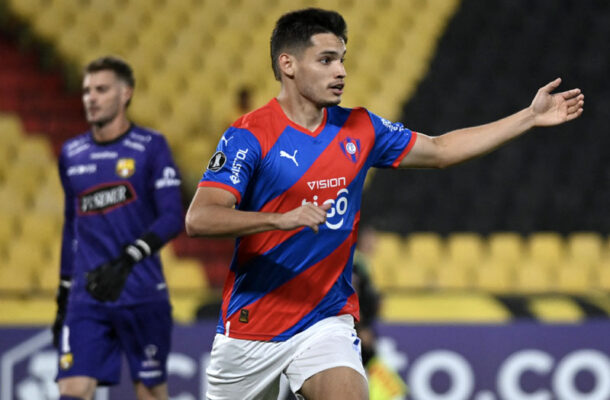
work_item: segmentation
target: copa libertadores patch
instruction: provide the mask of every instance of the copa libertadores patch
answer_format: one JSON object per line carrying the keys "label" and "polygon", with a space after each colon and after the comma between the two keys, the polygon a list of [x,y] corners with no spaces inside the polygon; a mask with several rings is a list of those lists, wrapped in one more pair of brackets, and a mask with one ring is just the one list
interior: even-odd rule
{"label": "copa libertadores patch", "polygon": [[208,165],[207,169],[213,172],[215,172],[219,170],[223,167],[226,162],[227,159],[225,154],[221,151],[217,151],[211,158]]}

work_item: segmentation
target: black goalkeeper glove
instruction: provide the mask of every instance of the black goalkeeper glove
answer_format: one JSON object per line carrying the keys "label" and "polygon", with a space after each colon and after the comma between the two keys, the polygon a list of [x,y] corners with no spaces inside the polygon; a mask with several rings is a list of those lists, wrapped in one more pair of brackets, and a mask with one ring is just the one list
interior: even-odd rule
{"label": "black goalkeeper glove", "polygon": [[57,310],[56,317],[52,326],[53,342],[54,347],[59,350],[61,334],[62,329],[66,314],[68,300],[71,284],[70,278],[65,277],[61,277],[56,296]]}
{"label": "black goalkeeper glove", "polygon": [[109,301],[116,301],[119,297],[122,291],[126,281],[135,264],[152,253],[153,248],[144,237],[125,247],[121,255],[117,258],[109,262],[104,263],[88,273],[86,277],[87,280],[86,289],[96,300],[104,302]]}

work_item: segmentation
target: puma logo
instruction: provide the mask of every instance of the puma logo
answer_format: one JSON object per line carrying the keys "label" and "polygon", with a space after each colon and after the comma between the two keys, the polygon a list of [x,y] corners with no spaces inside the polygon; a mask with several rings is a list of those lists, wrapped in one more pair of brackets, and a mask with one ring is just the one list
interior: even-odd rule
{"label": "puma logo", "polygon": [[232,136],[228,139],[226,139],[224,135],[221,138],[222,141],[224,142],[225,146],[229,144],[228,143],[232,138],[233,140],[233,136]]}
{"label": "puma logo", "polygon": [[289,159],[293,161],[298,168],[299,165],[296,159],[296,155],[298,151],[299,150],[295,150],[293,155],[288,154],[288,153],[283,150],[280,150],[280,157],[288,158]]}

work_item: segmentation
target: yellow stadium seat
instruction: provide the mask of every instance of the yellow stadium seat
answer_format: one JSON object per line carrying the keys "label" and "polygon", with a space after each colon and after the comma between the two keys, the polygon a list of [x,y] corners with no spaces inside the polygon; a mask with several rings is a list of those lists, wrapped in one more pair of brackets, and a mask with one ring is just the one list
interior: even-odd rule
{"label": "yellow stadium seat", "polygon": [[[174,121],[170,121],[167,128],[170,131],[164,132],[167,136],[180,138],[183,140],[205,140],[210,133],[217,135],[221,135],[221,132],[209,132],[207,124],[209,116],[209,105],[206,100],[199,102],[193,102],[192,98],[186,97],[177,98],[173,106],[172,116]],[[180,122],[178,125],[172,128],[172,125],[176,122]]]}
{"label": "yellow stadium seat", "polygon": [[23,323],[23,311],[26,306],[27,301],[19,297],[10,297],[3,299],[0,303],[0,324],[4,325],[15,324],[19,324]]}
{"label": "yellow stadium seat", "polygon": [[71,59],[74,59],[83,65],[90,61],[89,57],[84,55],[83,49],[88,49],[89,51],[97,53],[98,58],[100,56],[97,45],[97,34],[92,32],[81,26],[83,15],[79,12],[78,23],[67,29],[64,27],[60,35],[55,42],[61,53]]}
{"label": "yellow stadium seat", "polygon": [[207,167],[208,163],[215,151],[216,144],[209,141],[204,137],[200,139],[194,140],[184,147],[180,146],[176,148],[176,157],[181,166],[185,166],[183,176],[184,174],[186,180],[191,173],[198,181]]}
{"label": "yellow stadium seat", "polygon": [[370,270],[372,279],[374,283],[379,289],[384,290],[389,288],[393,288],[397,286],[397,277],[399,273],[396,267],[395,263],[390,262],[386,262],[382,260],[371,257],[370,262]]}
{"label": "yellow stadium seat", "polygon": [[588,265],[582,264],[572,261],[563,262],[556,271],[557,275],[556,287],[558,291],[573,294],[583,294],[590,290],[592,286],[592,276],[591,269]]}
{"label": "yellow stadium seat", "polygon": [[464,289],[472,287],[474,284],[472,270],[473,269],[459,261],[455,261],[451,259],[448,259],[437,268],[433,269],[433,273],[435,276],[435,286],[440,289]]}
{"label": "yellow stadium seat", "polygon": [[371,276],[374,283],[377,288],[383,291],[389,289],[397,287],[397,280],[398,273],[394,267],[394,265],[388,264],[376,264],[371,261]]}
{"label": "yellow stadium seat", "polygon": [[8,251],[8,262],[11,267],[18,269],[23,273],[29,276],[41,269],[41,267],[47,264],[48,257],[43,246],[38,243],[16,239],[9,244]]}
{"label": "yellow stadium seat", "polygon": [[595,286],[600,290],[606,291],[610,291],[610,265],[599,267],[596,273]]}
{"label": "yellow stadium seat", "polygon": [[514,288],[514,269],[501,263],[495,263],[492,261],[488,261],[478,268],[475,268],[474,275],[475,286],[479,289],[493,293],[506,293],[512,291]]}
{"label": "yellow stadium seat", "polygon": [[0,246],[6,245],[12,241],[18,234],[18,226],[17,222],[19,216],[10,212],[3,208],[0,208]]}
{"label": "yellow stadium seat", "polygon": [[569,235],[567,241],[568,248],[567,250],[569,259],[576,263],[588,266],[596,266],[602,258],[603,252],[603,241],[601,235],[595,232],[574,232]]}
{"label": "yellow stadium seat", "polygon": [[444,244],[440,235],[432,232],[422,232],[418,233],[411,233],[406,239],[406,245],[409,265],[429,267],[433,268],[439,265],[441,260],[445,257],[445,253]]}
{"label": "yellow stadium seat", "polygon": [[455,265],[460,265],[467,268],[474,268],[479,265],[486,255],[483,240],[479,234],[472,232],[459,232],[450,234],[446,241],[447,253],[448,259]]}
{"label": "yellow stadium seat", "polygon": [[499,323],[508,322],[511,316],[509,311],[492,297],[488,295],[476,293],[446,293],[430,294],[422,293],[420,294],[404,294],[386,295],[382,303],[381,314],[382,320],[386,322],[442,323]]}
{"label": "yellow stadium seat", "polygon": [[45,297],[15,298],[4,299],[0,304],[0,324],[11,325],[29,325],[50,326],[55,317],[56,311],[56,304],[51,296],[43,296]]}
{"label": "yellow stadium seat", "polygon": [[137,34],[132,32],[114,29],[108,29],[101,35],[99,35],[99,41],[97,45],[100,54],[117,54],[127,58],[130,52],[137,44]]}
{"label": "yellow stadium seat", "polygon": [[52,257],[49,263],[34,274],[35,283],[37,288],[44,293],[49,294],[54,294],[58,288],[59,282],[59,271],[60,267],[59,258],[59,254]]}
{"label": "yellow stadium seat", "polygon": [[12,113],[8,113],[0,112],[0,144],[4,145],[18,144],[22,136],[23,129],[21,121],[17,115]]}
{"label": "yellow stadium seat", "polygon": [[22,139],[18,146],[17,155],[15,161],[16,163],[31,164],[37,165],[46,168],[54,168],[56,163],[52,151],[51,144],[48,138],[42,135],[28,135]]}
{"label": "yellow stadium seat", "polygon": [[115,13],[114,12],[112,29],[122,32],[131,33],[136,33],[142,29],[148,24],[151,17],[151,11],[155,11],[150,6],[150,2],[142,2],[145,4],[138,4],[139,2],[132,0],[121,5],[121,12]]}
{"label": "yellow stadium seat", "polygon": [[57,238],[61,236],[61,224],[59,218],[47,214],[35,213],[29,213],[22,216],[20,220],[20,240],[21,240],[31,243],[35,243],[41,246],[46,246]]}
{"label": "yellow stadium seat", "polygon": [[8,0],[7,4],[9,5],[10,9],[17,13],[19,15],[24,17],[28,19],[32,18],[42,10],[44,10],[47,4],[47,0]]}
{"label": "yellow stadium seat", "polygon": [[556,296],[551,297],[546,297],[534,298],[530,300],[529,308],[536,316],[539,320],[550,323],[572,323],[581,322],[584,317],[582,310],[574,302],[567,298]]}
{"label": "yellow stadium seat", "polygon": [[179,259],[172,262],[168,265],[165,265],[164,270],[168,286],[170,293],[198,292],[202,292],[206,290],[208,286],[204,270],[202,265],[198,261],[194,260]]}
{"label": "yellow stadium seat", "polygon": [[400,234],[389,232],[376,232],[376,240],[373,252],[370,257],[370,261],[373,279],[378,286],[383,289],[397,286],[398,275],[406,268],[412,268],[405,256]]}
{"label": "yellow stadium seat", "polygon": [[172,316],[175,321],[179,323],[185,324],[189,324],[194,322],[196,314],[197,309],[201,303],[201,297],[192,295],[193,294],[181,295],[173,294],[170,298],[172,306]]}
{"label": "yellow stadium seat", "polygon": [[559,233],[553,232],[537,232],[531,234],[527,241],[527,253],[529,258],[533,261],[548,267],[554,267],[559,265],[562,261],[564,257],[564,241]]}
{"label": "yellow stadium seat", "polygon": [[5,185],[6,186],[0,186],[0,209],[7,213],[16,216],[22,215],[26,213],[29,207],[29,200],[24,192]]}
{"label": "yellow stadium seat", "polygon": [[5,179],[8,173],[8,169],[13,165],[18,146],[21,142],[22,138],[22,129],[20,120],[12,114],[0,113],[0,182]]}
{"label": "yellow stadium seat", "polygon": [[40,297],[30,298],[25,305],[23,318],[25,323],[32,325],[37,325],[50,326],[53,322],[55,318],[57,310],[56,303],[51,295],[46,297]]}
{"label": "yellow stadium seat", "polygon": [[521,265],[516,271],[516,289],[521,292],[528,293],[535,293],[548,292],[554,288],[554,284],[549,269],[539,264],[529,262]]}
{"label": "yellow stadium seat", "polygon": [[[163,247],[162,247],[159,253],[160,258],[163,265],[169,265],[173,263],[177,262],[178,259],[175,254],[171,245],[167,245]],[[164,267],[164,273],[166,273],[165,268],[167,267]]]}
{"label": "yellow stadium seat", "polygon": [[432,275],[430,269],[426,267],[413,265],[411,266],[406,265],[398,268],[397,269],[394,274],[394,283],[397,289],[429,289],[432,285]]}
{"label": "yellow stadium seat", "polygon": [[64,197],[63,190],[61,186],[56,168],[46,170],[45,177],[34,197],[32,206],[33,208],[33,212],[51,217],[59,221],[61,221],[63,217],[64,205]]}
{"label": "yellow stadium seat", "polygon": [[130,115],[139,120],[142,125],[154,127],[159,125],[160,123],[169,112],[171,108],[169,104],[166,100],[148,95],[143,93],[138,95],[130,106]]}
{"label": "yellow stadium seat", "polygon": [[18,164],[14,164],[9,170],[5,181],[6,187],[11,189],[12,192],[16,195],[15,199],[22,199],[26,201],[28,205],[32,202],[39,185],[43,170],[41,167],[34,164],[27,164],[22,163]]}
{"label": "yellow stadium seat", "polygon": [[29,269],[21,268],[16,264],[9,264],[0,269],[0,293],[23,294],[30,294],[34,289],[34,281]]}
{"label": "yellow stadium seat", "polygon": [[170,70],[165,72],[165,79],[154,79],[149,82],[147,90],[147,95],[155,97],[165,98],[169,101],[172,101],[178,98],[177,94],[183,79],[179,70],[177,73]]}
{"label": "yellow stadium seat", "polygon": [[400,258],[403,254],[402,238],[399,234],[391,232],[377,232],[376,237],[375,251],[374,258],[380,258],[378,259],[390,260]]}
{"label": "yellow stadium seat", "polygon": [[57,38],[65,27],[70,25],[73,20],[74,16],[70,11],[62,7],[49,6],[39,10],[36,14],[33,26],[39,35],[48,40],[53,40]]}
{"label": "yellow stadium seat", "polygon": [[513,232],[497,232],[490,234],[488,240],[488,244],[489,256],[491,260],[504,262],[513,266],[517,265],[524,256],[523,254],[524,250],[523,238],[520,234]]}

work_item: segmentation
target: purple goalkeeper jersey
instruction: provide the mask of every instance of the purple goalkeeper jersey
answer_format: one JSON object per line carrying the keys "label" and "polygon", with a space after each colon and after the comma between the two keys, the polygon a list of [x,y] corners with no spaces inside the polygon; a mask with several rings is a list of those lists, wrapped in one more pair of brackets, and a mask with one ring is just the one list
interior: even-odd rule
{"label": "purple goalkeeper jersey", "polygon": [[[180,176],[166,141],[161,134],[132,124],[126,133],[109,142],[96,142],[90,131],[69,140],[63,145],[59,160],[59,172],[65,195],[65,219],[64,223],[60,275],[72,277],[72,286],[69,304],[78,302],[97,303],[85,289],[87,272],[119,256],[125,246],[147,232],[153,232],[165,243],[178,234],[183,226],[183,212],[180,188]],[[119,299],[108,304],[118,306],[169,300],[159,255],[154,253],[137,264],[129,276]]]}

